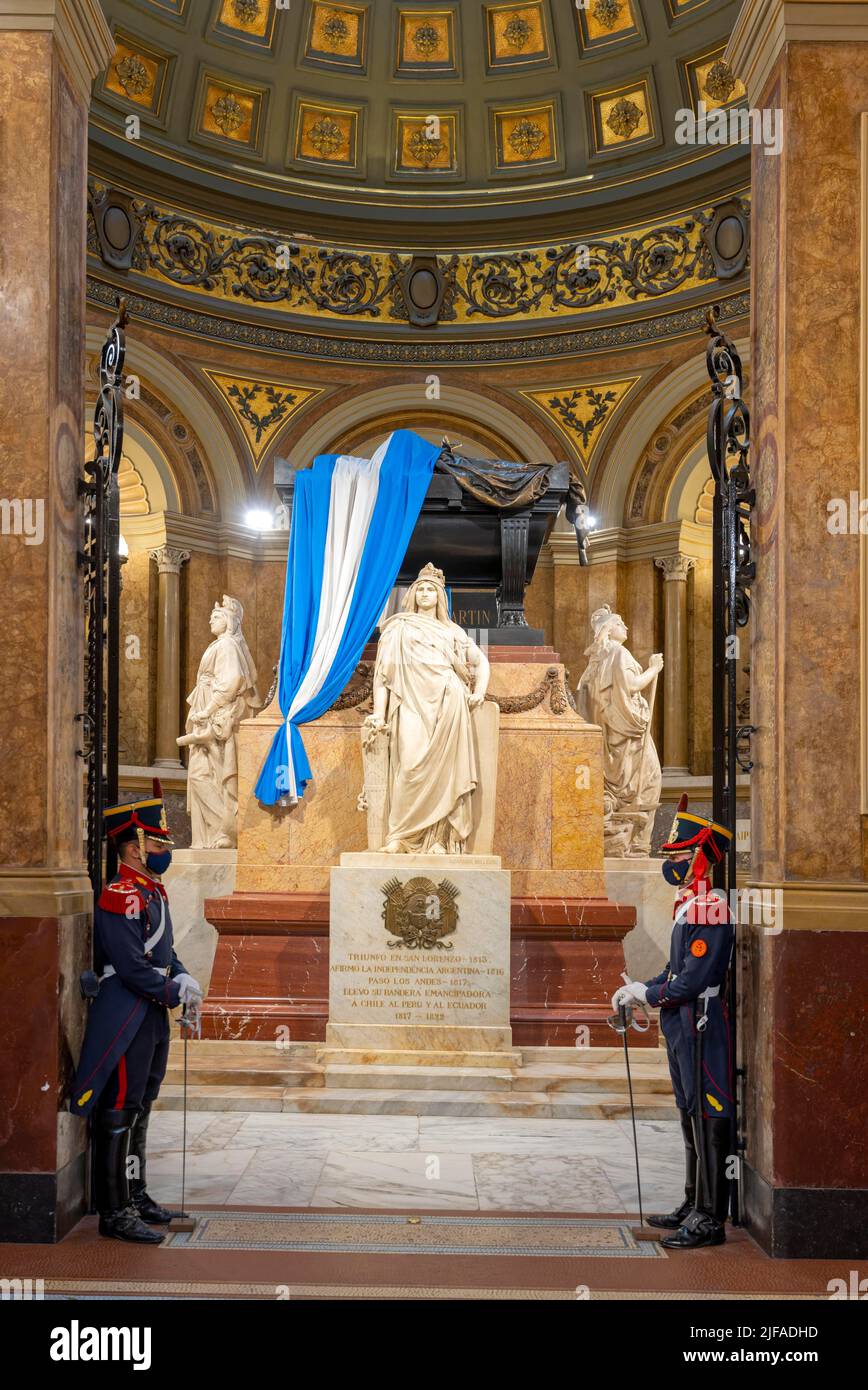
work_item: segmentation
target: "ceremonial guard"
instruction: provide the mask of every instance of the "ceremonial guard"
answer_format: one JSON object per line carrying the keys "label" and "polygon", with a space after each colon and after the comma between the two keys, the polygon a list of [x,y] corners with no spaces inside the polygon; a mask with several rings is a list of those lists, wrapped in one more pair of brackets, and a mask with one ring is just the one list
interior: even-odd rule
{"label": "ceremonial guard", "polygon": [[169,1010],[182,1004],[195,1023],[202,1000],[202,990],[175,955],[168,899],[161,878],[171,863],[171,846],[159,780],[154,781],[152,798],[109,808],[104,815],[104,829],[118,850],[119,874],[103,890],[96,905],[94,923],[94,970],[82,976],[83,991],[92,997],[82,1052],[72,1091],[70,1110],[83,1117],[92,1113],[95,1154],[95,1198],[101,1236],[143,1243],[160,1243],[165,1235],[150,1228],[168,1223],[175,1214],[155,1203],[146,1190],[145,1152],[150,1109],[158,1094],[167,1066],[170,1037]]}
{"label": "ceremonial guard", "polygon": [[662,973],[644,984],[632,982],[615,992],[613,1007],[637,1001],[660,1009],[660,1023],[666,1042],[671,1077],[684,1140],[686,1160],[685,1200],[670,1214],[648,1217],[649,1224],[673,1232],[660,1243],[670,1249],[688,1249],[724,1243],[729,1197],[728,1159],[732,1149],[733,1088],[729,1026],[725,987],[735,936],[725,896],[710,886],[711,866],[723,858],[731,838],[730,832],[715,822],[687,812],[687,796],[681,797],[668,842],[664,846],[663,878],[678,888],[668,964]]}

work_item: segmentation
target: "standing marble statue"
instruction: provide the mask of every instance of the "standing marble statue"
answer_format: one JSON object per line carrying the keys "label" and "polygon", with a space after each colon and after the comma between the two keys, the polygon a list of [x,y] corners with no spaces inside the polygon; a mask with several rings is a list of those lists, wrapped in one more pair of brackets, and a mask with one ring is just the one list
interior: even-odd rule
{"label": "standing marble statue", "polygon": [[193,848],[223,849],[235,847],[237,840],[238,775],[237,756],[237,732],[240,722],[260,707],[256,669],[241,629],[243,609],[239,601],[224,594],[222,604],[216,603],[209,619],[214,639],[201,657],[195,688],[186,699],[190,707],[186,723],[188,732],[177,739],[179,746],[189,746],[187,806],[191,816]]}
{"label": "standing marble statue", "polygon": [[473,829],[472,797],[479,780],[479,760],[471,713],[483,706],[489,679],[489,664],[482,650],[449,618],[444,574],[428,563],[407,592],[401,610],[382,623],[373,681],[373,713],[366,719],[362,737],[367,749],[385,739],[388,753],[382,784],[383,852],[462,854]]}
{"label": "standing marble statue", "polygon": [[[604,787],[604,841],[606,854],[615,857],[643,857],[649,854],[655,812],[660,801],[662,776],[659,758],[650,732],[654,688],[664,660],[660,654],[653,654],[645,672],[624,646],[628,631],[621,617],[605,605],[592,614],[593,643],[584,653],[590,660],[577,689],[577,703],[580,716],[603,729]],[[641,692],[653,687],[650,700]]]}

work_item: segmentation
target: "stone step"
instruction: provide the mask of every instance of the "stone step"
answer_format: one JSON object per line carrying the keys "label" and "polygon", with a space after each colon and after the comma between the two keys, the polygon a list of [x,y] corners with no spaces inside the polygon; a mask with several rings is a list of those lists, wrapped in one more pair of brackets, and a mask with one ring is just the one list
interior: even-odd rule
{"label": "stone step", "polygon": [[[287,1063],[316,1062],[317,1054],[327,1051],[324,1042],[290,1042],[277,1044],[273,1041],[242,1041],[198,1039],[189,1044],[189,1062],[208,1061],[247,1066],[266,1066],[272,1063],[279,1067]],[[581,1068],[609,1064],[623,1065],[623,1048],[591,1047],[587,1048],[559,1047],[519,1047],[512,1049],[521,1056],[523,1066],[542,1064],[548,1066]],[[668,1075],[665,1052],[656,1048],[631,1048],[631,1070],[639,1066],[658,1066]],[[385,1054],[389,1062],[399,1065],[419,1065],[419,1052]],[[170,1058],[180,1064],[183,1058],[183,1044],[176,1039],[171,1045]],[[498,1065],[498,1054],[462,1054],[481,1058],[480,1065]],[[341,1050],[341,1060],[350,1061],[345,1050]],[[446,1064],[451,1064],[451,1054],[435,1054],[449,1059]],[[436,1056],[432,1053],[427,1061],[433,1064]],[[359,1060],[370,1055],[360,1052]]]}
{"label": "stone step", "polygon": [[386,1050],[388,1051],[335,1048],[323,1047],[318,1049],[316,1056],[318,1062],[326,1066],[336,1065],[341,1067],[351,1065],[363,1066],[369,1069],[378,1067],[420,1069],[440,1068],[445,1070],[473,1068],[491,1070],[519,1068],[523,1065],[520,1050],[498,1051],[476,1051]]}
{"label": "stone step", "polygon": [[[628,1119],[630,1108],[624,1095],[600,1091],[591,1094],[571,1093],[553,1096],[540,1092],[507,1093],[481,1090],[380,1090],[373,1088],[303,1088],[207,1086],[189,1085],[188,1090],[189,1110],[303,1113],[328,1115],[344,1113],[425,1116],[596,1119]],[[636,1119],[672,1119],[676,1113],[671,1096],[637,1096]],[[155,1109],[176,1110],[183,1108],[182,1086],[166,1083],[163,1087]]]}
{"label": "stone step", "polygon": [[340,1065],[330,1064],[324,1070],[325,1086],[331,1089],[424,1090],[452,1091],[477,1090],[507,1092],[512,1089],[516,1072],[512,1069],[493,1069],[445,1067],[391,1066]]}
{"label": "stone step", "polygon": [[[188,1062],[188,1084],[259,1088],[279,1086],[286,1087],[400,1089],[435,1089],[560,1092],[626,1092],[626,1073],[618,1062],[577,1067],[536,1064],[517,1068],[427,1067],[392,1065],[330,1064],[324,1068],[309,1060],[290,1065],[275,1057],[255,1062],[227,1063],[209,1059]],[[669,1093],[670,1085],[668,1070],[636,1063],[631,1067],[634,1094]],[[167,1083],[182,1084],[184,1066],[174,1057],[166,1072]]]}
{"label": "stone step", "polygon": [[[188,1063],[188,1084],[257,1088],[272,1087],[322,1087],[325,1083],[324,1069],[313,1063],[303,1066],[292,1066],[276,1063],[269,1066],[256,1066],[245,1064],[222,1064],[215,1062],[199,1062],[194,1065]],[[165,1081],[176,1084],[183,1084],[183,1064],[173,1058],[167,1069]]]}
{"label": "stone step", "polygon": [[[280,1112],[283,1108],[283,1098],[288,1088],[279,1085],[258,1087],[222,1085],[218,1086],[204,1085],[188,1082],[187,1097],[187,1108],[191,1111],[242,1111],[251,1113]],[[183,1109],[183,1085],[166,1081],[162,1086],[154,1109],[179,1111]],[[299,1094],[302,1088],[293,1088],[292,1094]]]}
{"label": "stone step", "polygon": [[[627,1094],[627,1079],[623,1065],[607,1063],[602,1065],[569,1068],[532,1064],[522,1068],[513,1074],[512,1087],[514,1091],[579,1091],[591,1093],[600,1090]],[[631,1076],[634,1095],[672,1093],[668,1068],[647,1067],[631,1063]]]}
{"label": "stone step", "polygon": [[[305,1060],[314,1061],[316,1051],[324,1045],[318,1042],[302,1041],[297,1042],[255,1041],[238,1041],[203,1038],[192,1040],[189,1044],[189,1058],[240,1061],[258,1064],[268,1059],[278,1059],[282,1062]],[[170,1057],[181,1059],[183,1055],[183,1043],[176,1037],[170,1045]]]}

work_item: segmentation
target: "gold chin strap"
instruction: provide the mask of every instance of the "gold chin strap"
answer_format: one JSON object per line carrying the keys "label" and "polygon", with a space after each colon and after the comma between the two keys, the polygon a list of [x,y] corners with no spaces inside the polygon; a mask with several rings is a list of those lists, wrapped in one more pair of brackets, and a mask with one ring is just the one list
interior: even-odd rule
{"label": "gold chin strap", "polygon": [[150,877],[157,881],[161,881],[161,875],[157,874],[147,866],[147,853],[145,849],[145,845],[146,833],[141,826],[136,826],[136,832],[141,861],[142,870]]}

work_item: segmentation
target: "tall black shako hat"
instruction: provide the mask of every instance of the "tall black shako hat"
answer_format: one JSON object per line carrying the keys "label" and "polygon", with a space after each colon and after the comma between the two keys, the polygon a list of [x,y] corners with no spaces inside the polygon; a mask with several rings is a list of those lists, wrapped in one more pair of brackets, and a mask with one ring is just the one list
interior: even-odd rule
{"label": "tall black shako hat", "polygon": [[103,815],[104,833],[117,847],[132,839],[139,838],[141,844],[145,836],[159,839],[167,845],[174,844],[169,834],[160,779],[154,778],[152,784],[152,796],[148,799],[120,804],[107,808]]}
{"label": "tall black shako hat", "polygon": [[662,853],[666,854],[688,849],[703,849],[710,860],[718,863],[727,852],[732,837],[730,831],[715,821],[687,811],[688,795],[683,793],[678,804],[668,840],[662,847]]}

